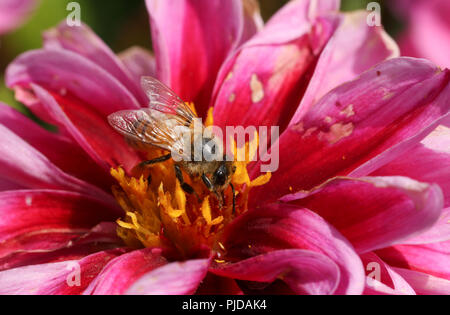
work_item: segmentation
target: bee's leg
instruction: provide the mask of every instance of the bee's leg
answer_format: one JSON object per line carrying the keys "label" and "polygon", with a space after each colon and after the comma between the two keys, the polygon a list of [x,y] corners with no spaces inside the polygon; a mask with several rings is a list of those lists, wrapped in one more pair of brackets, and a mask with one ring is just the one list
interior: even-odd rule
{"label": "bee's leg", "polygon": [[176,177],[180,183],[181,187],[186,193],[191,194],[195,193],[194,189],[188,184],[184,182],[183,176],[181,170],[179,166],[175,164],[174,167],[175,169],[175,173]]}
{"label": "bee's leg", "polygon": [[208,189],[208,190],[212,190],[212,184],[209,178],[203,173],[201,177],[205,185]]}
{"label": "bee's leg", "polygon": [[233,215],[234,215],[236,211],[236,202],[235,189],[232,183],[230,181],[231,190],[232,188],[233,200],[232,199],[233,207],[233,213],[232,211]]}
{"label": "bee's leg", "polygon": [[151,160],[144,161],[140,163],[139,164],[140,167],[144,167],[150,165],[162,162],[169,160],[171,157],[171,153],[168,154]]}

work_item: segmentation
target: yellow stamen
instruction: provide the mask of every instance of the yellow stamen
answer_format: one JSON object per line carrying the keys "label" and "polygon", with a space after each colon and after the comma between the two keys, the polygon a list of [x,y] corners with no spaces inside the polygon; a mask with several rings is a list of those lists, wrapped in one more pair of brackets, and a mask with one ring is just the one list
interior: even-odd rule
{"label": "yellow stamen", "polygon": [[[235,142],[232,147],[234,156],[243,159],[235,161],[236,171],[231,180],[236,192],[236,211],[232,211],[233,199],[230,188],[224,191],[223,200],[218,200],[216,196],[209,191],[201,180],[184,176],[187,183],[193,187],[195,194],[186,194],[183,190],[173,171],[173,161],[170,160],[147,167],[135,167],[132,171],[132,176],[127,175],[121,167],[111,170],[111,174],[116,180],[118,185],[113,186],[112,191],[119,204],[124,210],[126,214],[124,218],[117,220],[117,234],[124,240],[127,245],[135,247],[154,247],[169,246],[177,249],[182,256],[188,257],[190,252],[194,252],[206,245],[215,250],[219,259],[226,254],[225,246],[218,240],[225,226],[237,216],[247,211],[248,197],[252,187],[264,185],[270,180],[271,174],[266,173],[251,181],[247,171],[247,165],[256,157],[259,139],[256,131],[251,140],[238,149]],[[205,126],[213,126],[213,108],[209,108],[207,116]],[[146,153],[151,159],[165,154],[160,149]],[[192,103],[187,105],[195,112],[195,108]],[[150,175],[152,179],[151,184],[145,179]],[[224,262],[223,259],[216,262]]]}
{"label": "yellow stamen", "polygon": [[212,126],[214,122],[213,113],[213,107],[211,107],[208,109],[207,116],[205,122],[205,126],[207,127]]}
{"label": "yellow stamen", "polygon": [[251,181],[249,186],[252,187],[261,186],[266,184],[270,181],[271,175],[271,173],[269,172],[265,173],[265,174],[258,177],[252,181]]}

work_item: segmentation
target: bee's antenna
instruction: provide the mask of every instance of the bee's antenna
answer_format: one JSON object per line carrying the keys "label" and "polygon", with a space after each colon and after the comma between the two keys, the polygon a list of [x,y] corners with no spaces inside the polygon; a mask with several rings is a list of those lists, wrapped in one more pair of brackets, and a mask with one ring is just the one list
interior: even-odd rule
{"label": "bee's antenna", "polygon": [[232,183],[230,181],[230,185],[232,189],[233,199],[233,215],[234,215],[236,211],[235,207],[236,209],[235,194],[235,189]]}

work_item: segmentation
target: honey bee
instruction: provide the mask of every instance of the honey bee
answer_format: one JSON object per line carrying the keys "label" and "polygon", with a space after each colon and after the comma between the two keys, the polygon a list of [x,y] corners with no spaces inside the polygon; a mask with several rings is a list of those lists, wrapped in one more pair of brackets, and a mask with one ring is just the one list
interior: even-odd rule
{"label": "honey bee", "polygon": [[[191,178],[200,177],[208,190],[215,194],[221,208],[223,203],[223,194],[226,188],[230,185],[233,195],[233,214],[235,210],[235,189],[231,182],[231,178],[236,169],[233,159],[229,159],[226,154],[222,154],[223,148],[222,140],[217,137],[202,124],[200,128],[194,127],[194,121],[198,118],[187,104],[169,88],[155,78],[149,77],[142,77],[141,82],[142,87],[149,99],[149,107],[136,110],[125,110],[114,113],[108,116],[108,120],[111,126],[120,133],[124,135],[128,143],[135,148],[144,151],[150,150],[155,147],[172,152],[155,159],[141,162],[139,165],[143,167],[173,159],[176,177],[184,191],[189,194],[195,194],[194,188],[184,181],[182,171],[188,174]],[[202,155],[198,159],[194,145],[200,143]],[[210,156],[218,153],[222,155],[220,159],[208,159],[208,152]]]}

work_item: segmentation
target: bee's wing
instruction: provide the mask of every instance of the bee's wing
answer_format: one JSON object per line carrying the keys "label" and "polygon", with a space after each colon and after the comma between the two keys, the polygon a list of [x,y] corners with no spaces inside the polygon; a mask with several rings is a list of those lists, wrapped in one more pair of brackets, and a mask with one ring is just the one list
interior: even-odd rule
{"label": "bee's wing", "polygon": [[190,158],[184,155],[186,141],[182,133],[190,134],[189,127],[179,123],[175,116],[166,114],[147,108],[137,110],[125,110],[114,113],[108,116],[108,120],[111,126],[126,137],[129,143],[138,148],[143,146],[139,144],[152,145],[170,151],[184,158]]}
{"label": "bee's wing", "polygon": [[146,76],[141,78],[141,85],[144,91],[148,97],[150,101],[149,108],[166,114],[173,115],[177,116],[185,125],[189,125],[196,116],[188,105],[169,88],[161,82],[152,77]]}

